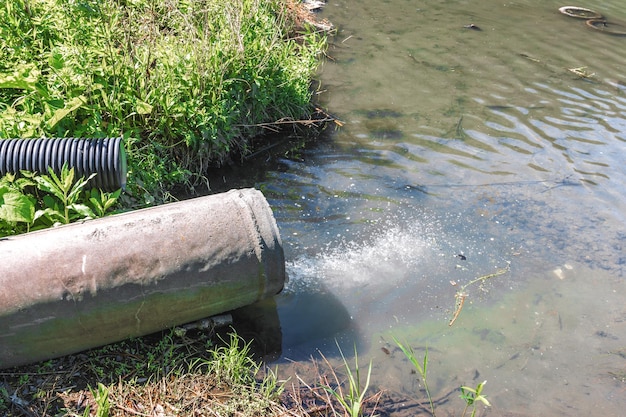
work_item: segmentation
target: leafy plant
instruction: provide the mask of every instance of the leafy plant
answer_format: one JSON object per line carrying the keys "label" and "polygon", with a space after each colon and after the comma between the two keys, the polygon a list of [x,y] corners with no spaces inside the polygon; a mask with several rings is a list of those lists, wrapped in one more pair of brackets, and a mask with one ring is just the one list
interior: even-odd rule
{"label": "leafy plant", "polygon": [[84,190],[87,184],[94,174],[87,179],[83,178],[75,179],[74,169],[64,165],[59,176],[49,169],[49,175],[37,175],[30,172],[22,171],[20,177],[10,173],[0,179],[0,236],[8,236],[45,228],[58,224],[65,224],[78,220],[102,217],[110,213],[121,195],[121,188],[111,194],[98,189]]}
{"label": "leafy plant", "polygon": [[[31,179],[26,176],[18,179],[13,173],[9,173],[0,179],[0,236],[4,236],[19,233],[24,229],[28,232],[30,224],[34,221],[36,201],[32,195],[28,195],[24,189],[36,185]],[[20,224],[25,226],[21,228]]]}
{"label": "leafy plant", "polygon": [[420,363],[413,349],[409,344],[405,345],[400,342],[394,337],[394,341],[414,367],[421,377],[429,402],[431,410],[432,415],[435,416],[435,410],[434,405],[430,391],[428,385],[427,378],[428,356],[428,349],[426,349],[423,359]]}
{"label": "leafy plant", "polygon": [[[98,383],[97,390],[90,390],[95,399],[97,407],[95,415],[97,417],[109,417],[110,413],[109,393],[109,389],[102,383]],[[83,417],[87,417],[91,416],[90,408],[88,404],[83,414]]]}
{"label": "leafy plant", "polygon": [[465,417],[467,411],[470,406],[472,407],[471,417],[474,417],[476,413],[476,404],[478,401],[483,403],[487,407],[491,406],[490,402],[487,400],[486,396],[482,394],[483,388],[487,381],[482,381],[484,382],[479,383],[475,389],[465,386],[460,387],[461,393],[460,397],[465,400],[466,404],[463,412],[462,417]]}
{"label": "leafy plant", "polygon": [[34,207],[35,205],[32,199],[16,190],[12,190],[5,186],[0,186],[0,218],[8,222],[15,222],[32,223],[35,214]]}
{"label": "leafy plant", "polygon": [[[80,218],[95,218],[95,216],[89,207],[84,204],[79,203],[82,191],[90,179],[97,174],[92,174],[86,179],[83,177],[74,182],[74,168],[68,168],[67,162],[63,164],[60,175],[58,177],[51,168],[48,169],[49,175],[35,176],[34,179],[37,184],[39,189],[50,194],[43,197],[45,208],[37,213],[35,217],[46,216],[53,223],[60,222],[58,223],[67,224],[71,221]],[[57,200],[53,199],[53,195]]]}
{"label": "leafy plant", "polygon": [[[332,395],[341,405],[348,416],[355,417],[362,416],[365,400],[365,396],[369,386],[372,367],[372,362],[370,361],[367,372],[366,380],[363,386],[361,380],[360,369],[358,361],[358,355],[356,350],[356,346],[354,347],[355,363],[355,368],[353,372],[339,345],[336,341],[346,372],[348,388],[346,393],[333,370],[333,375],[335,376],[336,388],[334,388],[329,384],[322,385],[322,388]],[[329,367],[332,369],[327,359],[322,355],[323,358]]]}
{"label": "leafy plant", "polygon": [[98,189],[93,188],[85,193],[86,204],[92,209],[92,211],[96,218],[104,217],[107,213],[117,202],[123,190],[119,189],[112,193],[108,193]]}

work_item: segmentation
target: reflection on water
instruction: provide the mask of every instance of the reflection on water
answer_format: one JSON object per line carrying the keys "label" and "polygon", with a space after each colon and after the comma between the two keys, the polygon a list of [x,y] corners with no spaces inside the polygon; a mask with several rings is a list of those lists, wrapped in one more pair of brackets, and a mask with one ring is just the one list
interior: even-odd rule
{"label": "reflection on water", "polygon": [[[356,342],[360,355],[374,359],[374,385],[389,392],[398,404],[408,404],[417,394],[417,381],[391,339],[396,335],[417,348],[430,348],[432,388],[447,412],[460,414],[457,386],[488,380],[486,388],[495,415],[620,415],[626,404],[626,309],[623,301],[626,229],[626,168],[623,163],[626,148],[626,39],[587,29],[582,21],[559,14],[556,0],[483,1],[329,0],[323,14],[339,28],[320,75],[324,93],[320,96],[326,108],[346,123],[296,160],[284,159],[255,180],[274,208],[284,242],[291,282],[277,301],[283,336],[281,363],[289,373],[289,360],[304,361],[318,349],[332,356],[335,338],[349,351]],[[509,265],[510,271],[479,288],[469,288],[465,306],[453,327],[448,327],[458,286]],[[587,1],[584,6],[604,13],[611,21],[626,22],[623,1]],[[418,415],[424,408],[396,407],[396,415]],[[473,23],[479,30],[464,27]]]}
{"label": "reflection on water", "polygon": [[[466,183],[484,174],[545,179],[547,173],[564,174],[576,172],[581,180],[596,182],[600,177],[623,181],[624,175],[609,170],[618,153],[599,155],[605,146],[622,146],[625,139],[626,91],[622,86],[624,57],[616,52],[623,48],[624,39],[591,32],[574,19],[559,15],[554,2],[447,2],[441,5],[430,2],[370,2],[329,2],[326,14],[336,20],[340,29],[330,55],[334,60],[325,64],[321,78],[328,87],[325,104],[343,117],[348,124],[336,139],[347,146],[373,146],[391,151],[400,148],[421,158],[425,169]],[[580,78],[567,70],[584,66],[594,76],[589,79]],[[481,31],[468,30],[463,27],[469,21],[481,27]],[[435,156],[439,162],[435,168],[431,165]],[[611,10],[604,3],[601,10]]]}

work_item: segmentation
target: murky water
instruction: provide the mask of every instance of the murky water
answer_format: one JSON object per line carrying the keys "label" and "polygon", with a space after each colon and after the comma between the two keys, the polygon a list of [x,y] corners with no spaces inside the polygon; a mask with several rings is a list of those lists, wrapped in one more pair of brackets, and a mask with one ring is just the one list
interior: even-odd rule
{"label": "murky water", "polygon": [[[431,392],[442,400],[439,413],[460,415],[463,403],[455,389],[487,380],[485,391],[493,405],[488,415],[622,415],[626,404],[626,304],[625,300],[626,176],[626,39],[586,28],[584,21],[560,15],[558,2],[533,0],[503,1],[330,0],[322,14],[339,28],[321,72],[322,104],[346,124],[295,159],[282,158],[247,181],[263,190],[274,208],[286,250],[290,283],[277,302],[282,334],[282,356],[277,360],[289,373],[290,361],[305,361],[319,349],[332,357],[336,352],[335,339],[350,353],[355,342],[361,358],[373,359],[373,384],[397,400],[396,415],[416,415],[425,409],[399,406],[423,396],[407,361],[395,346],[393,336],[412,345],[419,354],[429,347]],[[583,6],[602,12],[617,25],[626,23],[626,10],[620,0],[585,2]],[[453,326],[448,326],[455,310],[455,294],[474,278],[494,273],[508,267],[505,273],[465,288],[465,303]]]}

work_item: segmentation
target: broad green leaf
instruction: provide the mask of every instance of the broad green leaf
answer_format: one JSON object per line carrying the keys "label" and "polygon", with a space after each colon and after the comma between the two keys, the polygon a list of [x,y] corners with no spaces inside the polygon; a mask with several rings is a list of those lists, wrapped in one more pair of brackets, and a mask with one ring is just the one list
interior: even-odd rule
{"label": "broad green leaf", "polygon": [[149,114],[153,111],[153,106],[148,103],[145,102],[140,100],[137,100],[136,109],[137,114],[144,115]]}
{"label": "broad green leaf", "polygon": [[30,224],[34,220],[35,210],[34,202],[25,195],[19,192],[10,190],[3,186],[0,190],[0,218],[10,222],[22,222]]}
{"label": "broad green leaf", "polygon": [[82,106],[87,103],[87,98],[83,95],[72,98],[69,102],[65,103],[64,107],[55,111],[51,118],[47,123],[49,128],[53,128],[62,120],[69,114],[73,112]]}
{"label": "broad green leaf", "polygon": [[34,218],[38,219],[43,217],[48,219],[49,223],[54,224],[59,223],[63,224],[67,223],[67,222],[63,214],[59,211],[50,207],[48,207],[43,210],[38,210]]}
{"label": "broad green leaf", "polygon": [[101,200],[99,198],[95,198],[91,197],[93,198],[89,198],[89,201],[97,217],[103,217],[105,213],[105,210]]}
{"label": "broad green leaf", "polygon": [[40,73],[34,66],[23,66],[19,68],[11,74],[0,74],[0,89],[14,89],[35,90]]}
{"label": "broad green leaf", "polygon": [[42,200],[43,204],[43,207],[47,209],[48,208],[57,212],[61,215],[61,209],[59,206],[59,201],[49,194],[43,196]]}
{"label": "broad green leaf", "polygon": [[80,198],[80,194],[83,190],[89,180],[96,176],[96,173],[92,173],[86,180],[82,176],[72,187],[70,182],[71,189],[67,197],[68,204],[72,204],[76,202]]}
{"label": "broad green leaf", "polygon": [[10,173],[6,173],[1,179],[0,177],[0,186],[8,184],[13,183],[15,179],[15,174],[8,172]]}
{"label": "broad green leaf", "polygon": [[117,201],[121,194],[122,190],[121,188],[112,193],[106,194],[107,198],[105,202],[104,200],[104,209],[105,211],[112,207]]}
{"label": "broad green leaf", "polygon": [[71,167],[69,170],[67,164],[64,164],[61,171],[60,180],[50,168],[49,170],[50,174],[57,182],[63,191],[66,196],[71,189],[74,179],[75,170]]}
{"label": "broad green leaf", "polygon": [[56,181],[48,176],[44,175],[45,176],[39,176],[34,178],[37,183],[39,189],[43,191],[53,195],[59,199],[59,200],[63,201],[65,197],[63,190],[59,186]]}
{"label": "broad green leaf", "polygon": [[68,210],[69,209],[79,214],[84,218],[89,218],[94,219],[97,217],[89,207],[83,204],[72,204],[68,206]]}

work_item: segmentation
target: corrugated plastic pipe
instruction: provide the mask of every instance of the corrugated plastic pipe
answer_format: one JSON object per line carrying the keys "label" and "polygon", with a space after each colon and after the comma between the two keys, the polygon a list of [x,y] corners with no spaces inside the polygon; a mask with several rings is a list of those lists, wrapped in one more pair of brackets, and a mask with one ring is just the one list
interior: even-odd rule
{"label": "corrugated plastic pipe", "polygon": [[18,173],[23,170],[47,174],[49,166],[58,176],[64,163],[75,170],[76,178],[87,177],[93,173],[98,174],[90,181],[90,186],[112,191],[120,188],[124,189],[126,184],[127,169],[126,156],[121,136],[116,138],[99,138],[95,139],[75,138],[0,139],[0,176],[9,173]]}

